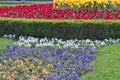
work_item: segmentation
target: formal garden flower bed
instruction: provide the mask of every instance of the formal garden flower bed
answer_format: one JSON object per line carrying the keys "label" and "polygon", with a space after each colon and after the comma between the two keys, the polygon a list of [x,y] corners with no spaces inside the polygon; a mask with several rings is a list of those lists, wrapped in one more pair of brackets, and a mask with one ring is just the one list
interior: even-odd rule
{"label": "formal garden flower bed", "polygon": [[[73,79],[77,79],[85,73],[90,71],[92,69],[91,66],[91,62],[95,59],[96,53],[96,48],[93,46],[87,45],[89,46],[80,46],[76,48],[71,46],[72,47],[65,47],[61,45],[58,47],[55,46],[55,43],[53,43],[53,46],[45,46],[39,47],[41,46],[37,46],[34,43],[35,39],[37,40],[37,38],[30,37],[28,37],[32,39],[26,40],[23,41],[33,41],[31,42],[33,43],[29,46],[24,46],[27,44],[21,46],[18,44],[16,44],[20,41],[15,41],[13,46],[10,46],[8,45],[6,50],[5,51],[0,53],[0,67],[1,65],[0,72],[1,72],[0,75],[1,79],[19,79],[17,78],[24,79],[36,79],[53,80],[59,79],[64,80]],[[14,38],[9,35],[7,35],[3,36],[9,38],[7,37]],[[58,38],[57,40],[56,38],[56,44],[57,42]],[[32,44],[33,44],[35,45],[33,47]],[[23,44],[26,43],[24,42],[23,42]],[[46,42],[42,43],[45,44],[45,43]],[[21,36],[20,39],[21,41]],[[22,38],[24,38],[23,36]],[[36,41],[35,43],[37,43]],[[18,45],[20,46],[17,46]]]}
{"label": "formal garden flower bed", "polygon": [[[10,6],[4,7],[0,7],[0,17],[13,18],[26,18],[41,19],[110,19],[108,20],[115,19],[120,19],[120,11],[118,6],[118,9],[113,7],[112,9],[111,6],[109,10],[109,8],[110,4],[106,4],[104,5],[108,5],[108,9],[107,6],[105,9],[103,8],[100,9],[101,6],[99,7],[94,7],[98,4],[94,3],[93,1],[92,4],[97,4],[95,5],[93,7],[89,6],[88,7],[90,8],[88,8],[84,6],[77,9],[73,9],[67,8],[64,9],[64,7],[62,8],[57,8],[59,9],[54,8],[54,4],[53,3],[47,4],[38,4],[24,5]],[[88,3],[87,1],[86,4]],[[101,3],[102,6],[103,4]]]}

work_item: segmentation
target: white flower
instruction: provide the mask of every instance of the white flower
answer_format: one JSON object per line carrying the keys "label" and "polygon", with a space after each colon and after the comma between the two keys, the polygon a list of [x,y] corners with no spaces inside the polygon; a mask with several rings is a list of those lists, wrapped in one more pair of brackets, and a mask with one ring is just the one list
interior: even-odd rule
{"label": "white flower", "polygon": [[106,43],[105,42],[101,42],[100,46],[101,45],[102,46],[106,46]]}
{"label": "white flower", "polygon": [[[114,43],[112,44],[116,43],[119,43],[120,41],[119,37],[118,39],[111,39],[113,38],[103,40],[101,41],[102,40],[97,40],[93,41],[89,39],[83,40],[77,40],[79,39],[72,40],[74,39],[64,41],[61,39],[53,38],[50,40],[45,37],[45,38],[40,39],[32,37],[26,37],[20,36],[18,41],[15,41],[14,44],[16,45],[29,47],[30,46],[33,44],[37,45],[36,46],[42,47],[51,46],[49,47],[63,48],[63,47],[68,48],[66,47],[74,48],[78,48],[80,46],[94,46],[98,47],[105,46],[108,44]],[[5,35],[2,37],[10,38],[10,39],[16,36],[14,35]]]}

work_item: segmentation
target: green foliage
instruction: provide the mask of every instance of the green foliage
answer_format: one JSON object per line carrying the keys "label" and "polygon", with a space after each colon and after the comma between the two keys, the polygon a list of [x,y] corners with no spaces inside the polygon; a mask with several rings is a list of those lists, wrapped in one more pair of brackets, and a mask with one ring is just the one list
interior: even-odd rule
{"label": "green foliage", "polygon": [[33,19],[16,19],[8,18],[10,19],[2,18],[0,20],[0,36],[3,36],[5,34],[15,34],[19,36],[20,35],[28,36],[32,36],[42,38],[46,37],[49,38],[62,38],[63,40],[72,39],[86,39],[88,38],[93,40],[97,39],[101,39],[112,38],[120,38],[120,21],[118,20],[86,20],[55,20]]}
{"label": "green foliage", "polygon": [[119,58],[120,54],[120,50],[119,52],[120,44],[113,44],[108,46],[107,46],[100,49],[98,51],[97,55],[98,55],[95,62],[93,72],[90,72],[81,78],[80,80],[119,80],[120,78],[119,74],[120,76],[120,66],[119,64],[120,60],[120,56]]}
{"label": "green foliage", "polygon": [[28,5],[30,4],[26,4],[14,3],[0,3],[0,7],[12,6],[21,5]]}

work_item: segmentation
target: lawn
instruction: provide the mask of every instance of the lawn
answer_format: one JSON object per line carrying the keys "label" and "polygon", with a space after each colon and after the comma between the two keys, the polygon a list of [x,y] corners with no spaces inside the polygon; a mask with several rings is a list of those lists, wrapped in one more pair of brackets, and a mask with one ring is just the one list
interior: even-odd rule
{"label": "lawn", "polygon": [[0,38],[0,51],[1,51],[5,50],[7,45],[12,45],[13,44],[13,40],[6,39]]}
{"label": "lawn", "polygon": [[82,80],[119,80],[120,78],[120,49],[119,51],[120,47],[120,44],[112,44],[114,45],[110,45],[102,48],[98,50],[96,62],[95,67],[93,71],[93,72],[88,73],[88,74],[81,79]]}

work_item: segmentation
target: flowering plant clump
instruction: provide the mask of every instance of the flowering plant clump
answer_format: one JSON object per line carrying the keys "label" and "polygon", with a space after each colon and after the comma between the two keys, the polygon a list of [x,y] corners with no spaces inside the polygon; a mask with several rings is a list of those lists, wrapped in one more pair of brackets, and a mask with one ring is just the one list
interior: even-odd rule
{"label": "flowering plant clump", "polygon": [[62,7],[69,6],[71,8],[76,8],[74,7],[83,8],[90,8],[88,7],[95,8],[93,7],[102,8],[107,8],[108,9],[113,8],[117,8],[115,7],[120,6],[120,1],[118,0],[54,0],[54,7],[57,8],[61,7],[64,6]]}
{"label": "flowering plant clump", "polygon": [[28,47],[20,47],[15,45],[13,46],[7,46],[7,50],[4,50],[6,51],[0,53],[0,79],[10,79],[8,80],[15,79],[28,79],[37,80],[41,79],[48,80],[53,80],[59,79],[59,80],[77,79],[84,73],[89,71],[90,70],[91,70],[90,64],[91,62],[95,57],[96,53],[96,49],[92,46],[88,47],[89,48],[83,47],[69,49],[67,48],[57,49],[53,48],[49,48],[31,47],[33,46],[26,48]]}
{"label": "flowering plant clump", "polygon": [[0,17],[13,18],[23,18],[32,19],[30,18],[35,19],[110,19],[108,20],[115,19],[120,19],[120,10],[114,9],[110,8],[112,9],[106,9],[102,10],[99,8],[78,8],[77,10],[75,9],[69,9],[71,8],[63,9],[64,8],[57,9],[53,8],[53,4],[52,3],[50,4],[39,4],[23,5],[25,6],[21,5],[13,6],[4,7],[0,7]]}
{"label": "flowering plant clump", "polygon": [[[78,39],[73,40],[69,40],[63,41],[62,39],[52,38],[51,40],[46,38],[40,39],[32,37],[28,37],[28,38],[21,36],[20,36],[18,40],[14,42],[14,45],[17,45],[27,47],[33,46],[42,47],[46,47],[61,48],[79,48],[81,46],[93,46],[97,48],[108,45],[109,44],[119,43],[120,41],[120,39],[111,39],[113,38],[103,40],[101,41],[102,40],[97,40],[93,41],[89,39],[83,40],[76,40]],[[4,35],[4,39],[5,38],[9,37],[7,38],[14,38],[15,35],[12,37],[12,35]]]}

